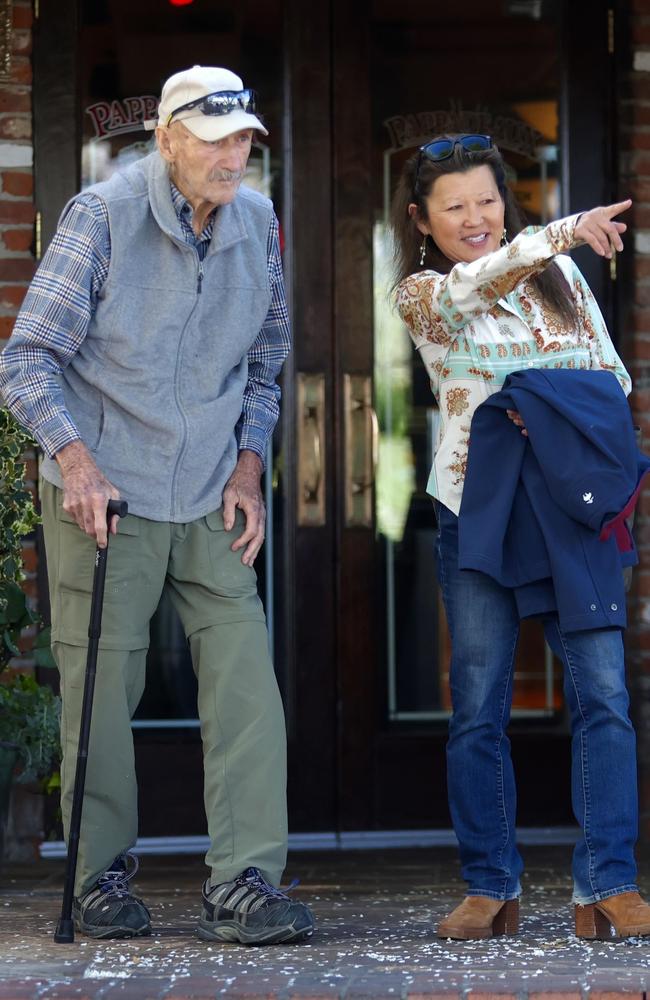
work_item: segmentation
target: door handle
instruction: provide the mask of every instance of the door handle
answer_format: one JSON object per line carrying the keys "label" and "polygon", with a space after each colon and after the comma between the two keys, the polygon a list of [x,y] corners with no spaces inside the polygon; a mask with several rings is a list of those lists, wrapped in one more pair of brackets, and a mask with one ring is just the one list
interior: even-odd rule
{"label": "door handle", "polygon": [[302,490],[305,503],[317,503],[321,487],[322,477],[322,450],[318,408],[314,405],[305,404],[303,418],[303,442],[304,446],[302,452]]}
{"label": "door handle", "polygon": [[297,523],[301,526],[317,526],[325,524],[325,379],[323,374],[297,373]]}
{"label": "door handle", "polygon": [[345,488],[345,526],[373,527],[373,490],[378,459],[379,435],[378,419],[372,404],[372,381],[370,376],[344,374]]}
{"label": "door handle", "polygon": [[373,407],[357,399],[352,402],[354,412],[363,413],[367,424],[366,437],[370,442],[370,465],[371,475],[365,479],[363,475],[358,479],[352,478],[351,487],[353,494],[358,495],[373,488],[374,484],[378,460],[379,434],[379,425],[377,415]]}

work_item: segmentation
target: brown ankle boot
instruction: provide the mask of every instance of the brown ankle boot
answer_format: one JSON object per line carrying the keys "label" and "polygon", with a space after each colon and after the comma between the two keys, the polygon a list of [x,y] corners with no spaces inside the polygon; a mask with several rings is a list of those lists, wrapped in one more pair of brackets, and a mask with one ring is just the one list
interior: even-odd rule
{"label": "brown ankle boot", "polygon": [[452,913],[439,924],[437,931],[437,937],[463,940],[483,939],[499,935],[515,935],[518,930],[519,901],[515,899],[505,901],[475,895],[466,897],[460,905],[454,909]]}
{"label": "brown ankle boot", "polygon": [[612,929],[615,936],[620,938],[650,935],[650,906],[642,898],[638,892],[624,892],[594,903],[575,906],[575,934],[581,938],[605,940],[612,938]]}

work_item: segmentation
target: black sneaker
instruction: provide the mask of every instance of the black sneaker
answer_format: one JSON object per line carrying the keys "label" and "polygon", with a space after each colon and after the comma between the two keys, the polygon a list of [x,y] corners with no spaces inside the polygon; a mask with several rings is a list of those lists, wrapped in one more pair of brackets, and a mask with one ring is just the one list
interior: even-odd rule
{"label": "black sneaker", "polygon": [[211,888],[208,879],[203,887],[203,909],[197,932],[202,939],[256,945],[295,942],[311,937],[314,929],[314,921],[311,911],[304,903],[294,901],[284,892],[268,884],[257,867],[249,867],[232,881],[221,883]]}
{"label": "black sneaker", "polygon": [[[103,873],[92,888],[79,899],[75,899],[73,905],[73,913],[76,929],[91,937],[101,939],[145,936],[151,934],[150,914],[144,903],[130,892],[128,883],[135,875],[139,866],[137,858],[129,853],[117,857],[110,868]],[[132,864],[131,871],[127,867],[127,858]]]}

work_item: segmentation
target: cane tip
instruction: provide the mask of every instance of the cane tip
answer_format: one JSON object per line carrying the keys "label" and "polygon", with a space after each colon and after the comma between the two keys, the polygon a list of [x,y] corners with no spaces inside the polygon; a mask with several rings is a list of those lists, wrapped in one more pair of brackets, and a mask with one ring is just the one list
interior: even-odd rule
{"label": "cane tip", "polygon": [[55,943],[72,943],[74,940],[74,924],[72,919],[61,919],[58,924],[54,936]]}

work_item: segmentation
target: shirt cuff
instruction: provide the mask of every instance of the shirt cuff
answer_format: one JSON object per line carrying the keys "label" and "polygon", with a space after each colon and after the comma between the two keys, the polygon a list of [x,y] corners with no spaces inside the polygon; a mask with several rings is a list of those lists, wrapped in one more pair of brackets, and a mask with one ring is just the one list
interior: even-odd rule
{"label": "shirt cuff", "polygon": [[238,451],[248,450],[257,454],[261,461],[264,469],[266,468],[266,454],[268,439],[267,435],[259,428],[248,424],[240,427],[238,445]]}
{"label": "shirt cuff", "polygon": [[62,414],[53,417],[39,426],[32,428],[32,432],[38,443],[46,455],[53,459],[60,450],[67,445],[82,439],[74,423],[67,415]]}

